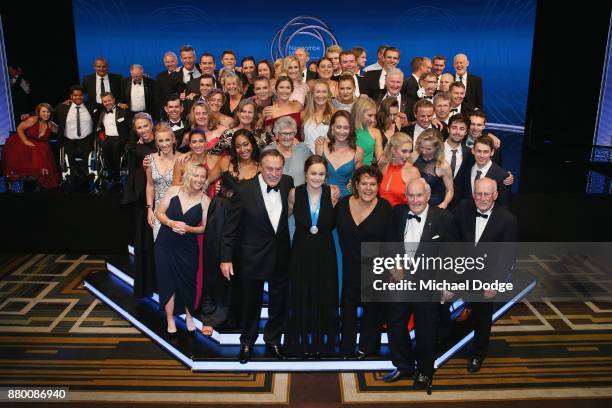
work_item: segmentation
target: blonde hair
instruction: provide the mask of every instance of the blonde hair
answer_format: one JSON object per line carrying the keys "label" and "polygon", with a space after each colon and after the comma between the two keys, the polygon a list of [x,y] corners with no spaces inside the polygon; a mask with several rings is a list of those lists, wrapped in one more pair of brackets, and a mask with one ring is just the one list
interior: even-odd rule
{"label": "blonde hair", "polygon": [[196,170],[201,168],[205,170],[205,176],[207,176],[208,171],[205,165],[201,163],[195,163],[187,162],[185,165],[185,170],[181,182],[181,190],[185,191],[189,189],[190,183],[193,176]]}
{"label": "blonde hair", "polygon": [[283,74],[281,75],[288,75],[289,66],[294,62],[298,64],[298,68],[300,67],[299,60],[296,56],[291,55],[286,57],[282,60],[282,70]]}
{"label": "blonde hair", "polygon": [[227,74],[221,79],[221,81],[223,88],[224,92],[225,90],[226,84],[228,80],[235,80],[240,94],[244,93],[244,86],[242,80],[234,73],[231,72]]}
{"label": "blonde hair", "polygon": [[204,107],[207,113],[208,117],[208,121],[207,125],[209,130],[214,130],[219,126],[220,122],[217,116],[207,103],[203,101],[196,101],[193,105],[188,115],[188,119],[191,126],[193,128],[197,127],[195,121],[195,109],[198,107]]}
{"label": "blonde hair", "polygon": [[420,152],[420,146],[422,142],[427,141],[431,141],[436,151],[435,155],[436,165],[440,166],[445,162],[445,157],[443,145],[443,139],[441,134],[439,130],[435,128],[430,128],[423,131],[418,137],[416,141],[416,150]]}
{"label": "blonde hair", "polygon": [[157,136],[160,134],[169,133],[174,141],[173,144],[173,152],[175,151],[176,145],[176,138],[174,132],[168,122],[159,122],[159,123],[155,125],[154,132],[156,143],[156,147],[158,148],[158,152],[161,156],[161,151],[159,150],[159,146],[157,146]]}
{"label": "blonde hair", "polygon": [[363,117],[366,111],[373,109],[376,111],[376,104],[369,96],[362,95],[355,101],[351,109],[351,113],[354,119],[356,129],[360,129],[367,126],[363,122]]}
{"label": "blonde hair", "polygon": [[305,103],[305,107],[303,111],[303,115],[302,122],[304,124],[309,121],[314,119],[315,113],[314,90],[317,85],[323,85],[326,87],[328,94],[328,98],[326,102],[322,120],[324,124],[329,124],[330,119],[334,112],[334,109],[330,102],[331,98],[331,91],[328,83],[325,80],[317,79],[312,82],[311,88],[310,86],[311,91],[307,94]]}
{"label": "blonde hair", "polygon": [[401,132],[396,132],[388,141],[385,147],[383,154],[386,159],[387,164],[391,164],[392,160],[393,153],[403,145],[408,143],[412,150],[413,140],[410,136],[405,133]]}

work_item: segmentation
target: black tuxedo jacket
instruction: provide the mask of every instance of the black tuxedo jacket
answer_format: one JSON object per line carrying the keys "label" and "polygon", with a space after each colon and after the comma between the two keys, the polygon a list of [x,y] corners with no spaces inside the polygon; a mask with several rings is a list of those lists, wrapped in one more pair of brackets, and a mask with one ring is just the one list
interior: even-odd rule
{"label": "black tuxedo jacket", "polygon": [[318,75],[316,72],[310,71],[308,68],[306,71],[306,81],[318,79]]}
{"label": "black tuxedo jacket", "polygon": [[[400,92],[401,96],[401,100],[399,108],[399,111],[406,114],[409,120],[412,121],[414,120],[414,116],[413,109],[415,102],[415,100]],[[374,99],[379,107],[387,93],[386,89],[380,90],[377,95]]]}
{"label": "black tuxedo jacket", "polygon": [[[96,90],[97,82],[95,82],[100,80],[95,73],[83,77],[83,81],[82,86],[85,90],[88,102],[92,104],[96,103]],[[123,100],[122,89],[122,76],[117,74],[112,73],[108,73],[109,81],[111,89],[105,89],[106,92],[111,92],[117,101]]]}
{"label": "black tuxedo jacket", "polygon": [[[155,93],[156,86],[155,81],[147,77],[143,77],[143,82],[145,98],[146,112],[151,114],[156,121],[159,119],[159,110],[157,107]],[[122,102],[128,105],[131,111],[131,90],[133,82],[131,78],[123,78],[122,91],[123,98]]]}
{"label": "black tuxedo jacket", "polygon": [[[129,139],[131,131],[131,113],[128,111],[115,106],[115,121],[117,128],[119,138],[124,144]],[[105,109],[102,109],[97,122],[96,130],[99,134],[99,132],[105,131],[104,124],[104,118],[107,114]]]}
{"label": "black tuxedo jacket", "polygon": [[[199,77],[192,80],[191,80],[186,84],[186,88],[185,90],[188,94],[193,92],[199,94],[200,92],[200,81],[201,77]],[[218,89],[222,89],[222,85],[218,79],[218,70],[214,70],[213,81],[213,87]]]}
{"label": "black tuxedo jacket", "polygon": [[465,95],[464,103],[478,109],[483,110],[483,100],[482,79],[478,76],[467,73],[467,87]]}
{"label": "black tuxedo jacket", "polygon": [[[471,169],[475,162],[471,149],[464,144],[461,145],[462,157],[462,161],[456,174],[453,179],[454,191],[453,199],[449,205],[449,209],[453,208],[464,198],[471,197],[471,191],[467,196],[464,190],[466,185],[466,178],[469,180]],[[447,157],[446,160],[450,165],[451,157]]]}
{"label": "black tuxedo jacket", "polygon": [[288,207],[287,200],[289,191],[293,186],[293,179],[289,176],[283,175],[280,181],[280,192],[283,208],[276,233],[268,216],[261,189],[258,176],[238,185],[232,197],[223,231],[220,262],[232,262],[238,270],[242,277],[255,280],[264,280],[274,277],[281,277],[288,273],[290,249],[290,242],[288,224]]}
{"label": "black tuxedo jacket", "polygon": [[[508,242],[513,243],[518,241],[518,224],[516,216],[507,209],[495,203],[486,225],[480,238],[479,243],[496,242]],[[475,243],[476,213],[477,209],[473,199],[465,199],[460,202],[453,212],[456,225],[460,240],[463,242]],[[495,270],[489,270],[490,274],[499,279],[504,279],[510,271],[514,262],[514,250],[510,245],[506,248],[501,250],[488,251],[484,249],[487,253],[488,257],[486,264],[494,266]]]}
{"label": "black tuxedo jacket", "polygon": [[419,99],[418,95],[418,91],[420,87],[418,82],[415,77],[411,74],[409,74],[405,80],[405,93],[410,97],[415,100]]}
{"label": "black tuxedo jacket", "polygon": [[168,95],[175,94],[179,94],[181,90],[182,82],[182,77],[180,71],[175,71],[169,74],[166,70],[157,74],[155,81],[155,92],[156,98],[158,102],[158,106],[161,110],[165,104],[165,100]]}
{"label": "black tuxedo jacket", "polygon": [[[60,141],[63,141],[65,137],[65,132],[67,116],[71,105],[65,105],[64,103],[60,103],[54,108],[54,112],[56,120],[58,127],[58,136]],[[95,131],[99,113],[100,113],[97,104],[84,103],[82,106],[86,108],[90,115],[92,119],[93,123],[92,130],[93,128],[92,135]]]}
{"label": "black tuxedo jacket", "polygon": [[[417,143],[414,137],[414,132],[416,124],[414,122],[413,124],[403,127],[399,131],[405,133],[408,135],[412,138],[413,138],[413,143]],[[447,123],[442,122],[442,127],[443,128],[439,129],[444,141],[448,136],[448,125],[445,124]]]}
{"label": "black tuxedo jacket", "polygon": [[[511,191],[510,186],[503,185],[503,180],[508,176],[507,171],[502,168],[494,162],[493,162],[487,173],[480,177],[485,177],[490,178],[496,181],[497,185],[498,196],[496,203],[509,209],[511,197]],[[472,165],[466,171],[466,176],[464,180],[463,196],[460,198],[471,198],[472,196],[471,173]]]}

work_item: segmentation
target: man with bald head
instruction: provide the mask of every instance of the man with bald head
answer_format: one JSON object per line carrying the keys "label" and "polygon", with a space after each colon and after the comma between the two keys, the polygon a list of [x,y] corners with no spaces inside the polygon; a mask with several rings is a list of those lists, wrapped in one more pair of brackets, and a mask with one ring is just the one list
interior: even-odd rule
{"label": "man with bald head", "polygon": [[[455,221],[461,241],[475,244],[477,249],[480,242],[505,242],[512,243],[518,240],[517,218],[508,210],[497,203],[498,193],[498,183],[491,178],[485,177],[475,181],[472,198],[463,200],[457,207],[454,212]],[[472,316],[475,330],[473,346],[467,368],[470,373],[477,372],[486,358],[491,330],[493,307],[493,301],[497,293],[492,290],[485,290],[479,296],[479,301],[472,302]],[[495,251],[488,251],[487,265],[495,265],[497,270],[488,272],[487,277],[496,277],[503,280],[511,270],[513,252],[510,244]],[[497,252],[493,255],[489,252]]]}
{"label": "man with bald head", "polygon": [[[403,378],[415,378],[414,389],[430,389],[433,375],[436,346],[438,313],[440,298],[437,294],[434,298],[411,302],[397,302],[389,304],[388,335],[392,361],[396,369],[382,378],[387,382],[393,382]],[[458,237],[452,215],[447,211],[428,204],[432,189],[422,177],[408,183],[406,187],[406,196],[408,204],[401,204],[394,207],[389,239],[392,242],[403,242],[405,247],[414,249],[414,253],[407,254],[417,257],[423,256],[434,257],[439,256],[438,246],[432,244],[443,242],[458,242]],[[414,320],[416,336],[416,355],[412,351],[409,334],[406,329],[411,312],[414,312]],[[431,271],[421,271],[414,273],[417,279],[435,279]],[[401,274],[394,274],[391,280],[402,280]],[[425,247],[420,243],[429,243]],[[418,369],[415,373],[415,361]]]}
{"label": "man with bald head", "polygon": [[450,90],[450,86],[454,81],[454,77],[452,74],[448,73],[443,73],[445,74],[442,74],[439,81],[438,90],[441,92],[449,92]]}
{"label": "man with bald head", "polygon": [[455,81],[463,83],[466,89],[465,96],[465,103],[481,110],[484,109],[482,85],[482,79],[478,76],[470,74],[466,71],[469,65],[469,60],[465,54],[457,54],[453,60],[453,64],[455,71]]}

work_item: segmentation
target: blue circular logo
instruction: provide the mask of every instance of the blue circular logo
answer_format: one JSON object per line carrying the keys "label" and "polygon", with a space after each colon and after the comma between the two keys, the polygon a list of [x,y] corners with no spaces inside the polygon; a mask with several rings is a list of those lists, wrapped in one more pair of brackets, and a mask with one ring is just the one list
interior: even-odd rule
{"label": "blue circular logo", "polygon": [[283,26],[275,35],[272,41],[270,52],[273,61],[293,54],[297,48],[305,48],[310,54],[311,60],[315,60],[321,58],[325,53],[325,49],[330,46],[338,43],[338,41],[328,25],[320,19],[308,16],[299,16],[292,19]]}

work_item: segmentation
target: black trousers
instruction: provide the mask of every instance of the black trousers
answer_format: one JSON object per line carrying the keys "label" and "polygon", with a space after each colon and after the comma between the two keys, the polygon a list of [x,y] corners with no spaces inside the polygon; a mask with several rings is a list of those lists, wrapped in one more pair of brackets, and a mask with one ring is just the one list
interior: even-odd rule
{"label": "black trousers", "polygon": [[489,343],[492,324],[492,317],[494,306],[494,302],[471,302],[472,312],[472,316],[475,332],[472,353],[472,357],[477,357],[481,359],[485,358],[487,354]]}
{"label": "black trousers", "polygon": [[359,349],[369,355],[374,355],[379,353],[381,342],[381,329],[385,314],[386,303],[360,303],[360,290],[354,285],[343,285],[341,308],[341,332],[340,353],[344,355],[349,354],[354,352],[357,341],[358,321],[357,311],[358,306],[362,305],[363,311],[360,326],[360,334]]}
{"label": "black trousers", "polygon": [[118,136],[107,136],[101,146],[102,152],[102,156],[105,163],[106,168],[113,176],[118,177],[120,172],[120,162],[125,150],[125,142]]}
{"label": "black trousers", "polygon": [[[254,280],[242,275],[241,280],[242,308],[241,311],[241,333],[240,340],[241,344],[253,345],[257,338],[263,299],[264,280]],[[268,320],[264,329],[264,340],[267,345],[280,345],[286,314],[288,280],[286,276],[268,279],[268,286],[269,301],[268,306]]]}
{"label": "black trousers", "polygon": [[93,147],[93,136],[90,135],[84,138],[75,140],[66,138],[63,139],[63,143],[65,152],[68,156],[71,176],[82,177],[86,177],[88,174],[88,163],[89,155]]}
{"label": "black trousers", "polygon": [[[424,303],[393,303],[389,305],[388,322],[388,337],[392,361],[395,367],[406,372],[413,372],[416,363],[419,372],[429,377],[433,376],[434,365],[436,353],[436,346],[439,304],[434,302]],[[409,333],[407,327],[411,313],[414,313],[414,325],[416,345],[416,352],[413,352]]]}

